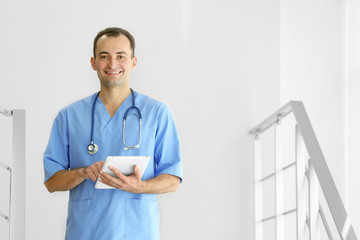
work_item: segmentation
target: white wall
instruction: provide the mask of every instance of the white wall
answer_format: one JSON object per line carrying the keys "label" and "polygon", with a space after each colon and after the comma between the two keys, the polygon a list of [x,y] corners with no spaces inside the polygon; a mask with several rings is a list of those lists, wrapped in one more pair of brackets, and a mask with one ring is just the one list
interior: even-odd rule
{"label": "white wall", "polygon": [[109,26],[118,26],[126,28],[135,36],[137,43],[138,66],[132,77],[132,87],[136,90],[150,94],[169,104],[173,109],[182,142],[184,181],[178,193],[160,196],[162,239],[252,239],[253,234],[252,145],[248,130],[280,106],[280,1],[259,0],[225,1],[167,1],[163,0],[149,1],[55,1],[34,0],[0,1],[0,70],[0,104],[8,108],[26,108],[27,145],[26,194],[26,239],[64,239],[68,193],[48,193],[43,185],[43,170],[42,155],[46,146],[54,117],[63,106],[97,91],[99,84],[95,73],[91,70],[89,60],[91,55],[93,38],[99,30]]}
{"label": "white wall", "polygon": [[293,1],[281,0],[281,99],[282,105],[291,100],[299,100],[303,101],[326,160],[341,195],[345,198],[345,152],[344,148],[345,132],[344,112],[345,108],[345,18],[345,2],[340,0],[319,0]]}
{"label": "white wall", "polygon": [[347,194],[349,214],[358,237],[360,236],[360,208],[359,204],[360,198],[359,190],[360,186],[360,181],[359,172],[360,166],[359,162],[360,156],[359,148],[360,122],[360,74],[360,1],[347,0],[348,22],[347,34],[348,38],[347,60],[348,62],[347,75],[347,139],[346,137],[347,144],[348,161],[347,172]]}
{"label": "white wall", "polygon": [[291,99],[300,99],[304,102],[331,172],[340,191],[355,231],[360,237],[360,208],[358,204],[360,200],[359,189],[360,185],[359,170],[360,166],[359,161],[360,155],[359,151],[360,117],[359,111],[360,95],[360,1],[351,0],[343,1],[337,0],[327,1],[323,0],[309,1],[285,1],[281,2],[282,19],[281,36],[281,102],[283,103]]}

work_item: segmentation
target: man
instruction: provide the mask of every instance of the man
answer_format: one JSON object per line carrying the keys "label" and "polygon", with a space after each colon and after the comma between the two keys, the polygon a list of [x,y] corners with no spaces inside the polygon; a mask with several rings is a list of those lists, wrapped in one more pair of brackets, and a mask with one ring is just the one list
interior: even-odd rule
{"label": "man", "polygon": [[[165,104],[137,92],[132,92],[129,86],[131,72],[136,67],[137,61],[135,54],[135,42],[133,36],[125,30],[120,28],[108,28],[98,33],[94,40],[93,55],[91,59],[91,66],[96,71],[99,78],[101,87],[100,92],[72,104],[61,110],[55,119],[48,145],[44,154],[45,185],[50,192],[70,190],[66,235],[65,239],[83,240],[96,239],[119,239],[144,240],[159,239],[159,218],[157,198],[156,194],[176,191],[182,180],[182,173],[179,140],[171,111]],[[151,156],[144,174],[141,179],[138,167],[134,166],[134,174],[126,177],[114,168],[110,169],[118,176],[113,177],[101,171],[104,159],[108,156]],[[127,109],[134,105],[141,111],[142,118],[141,137],[139,131],[138,113],[131,108],[126,120],[126,131],[123,140],[123,117]],[[95,189],[94,185],[99,176],[102,182],[117,189]],[[94,155],[89,146],[90,140],[98,145]],[[127,149],[125,144],[135,146],[141,140],[140,147]]]}

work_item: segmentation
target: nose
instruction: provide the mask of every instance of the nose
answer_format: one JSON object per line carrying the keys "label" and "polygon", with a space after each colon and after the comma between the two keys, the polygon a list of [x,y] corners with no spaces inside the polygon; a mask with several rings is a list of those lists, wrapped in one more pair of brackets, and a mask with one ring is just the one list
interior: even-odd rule
{"label": "nose", "polygon": [[109,61],[108,66],[113,69],[117,67],[118,63],[117,59],[115,58],[110,58]]}

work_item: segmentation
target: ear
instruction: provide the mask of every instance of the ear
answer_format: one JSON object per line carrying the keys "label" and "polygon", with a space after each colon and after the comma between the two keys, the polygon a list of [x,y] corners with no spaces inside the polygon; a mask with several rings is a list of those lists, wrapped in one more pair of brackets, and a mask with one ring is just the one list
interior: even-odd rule
{"label": "ear", "polygon": [[91,63],[91,67],[92,65],[93,70],[96,70],[95,62],[95,58],[93,57],[91,57],[90,61]]}
{"label": "ear", "polygon": [[131,61],[132,59],[132,69],[134,69],[136,67],[137,63],[137,57],[135,56],[133,57],[132,57]]}

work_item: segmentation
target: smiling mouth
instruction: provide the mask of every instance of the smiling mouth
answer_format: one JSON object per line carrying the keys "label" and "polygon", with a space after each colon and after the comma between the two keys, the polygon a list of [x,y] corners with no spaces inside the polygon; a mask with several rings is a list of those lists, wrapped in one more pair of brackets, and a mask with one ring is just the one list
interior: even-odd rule
{"label": "smiling mouth", "polygon": [[104,71],[106,74],[111,75],[115,75],[119,74],[123,72],[123,70],[118,70],[120,71]]}

